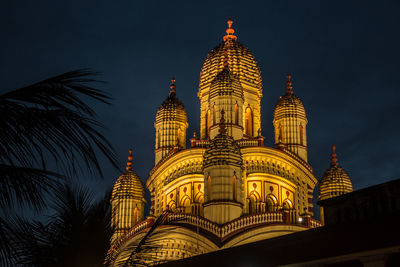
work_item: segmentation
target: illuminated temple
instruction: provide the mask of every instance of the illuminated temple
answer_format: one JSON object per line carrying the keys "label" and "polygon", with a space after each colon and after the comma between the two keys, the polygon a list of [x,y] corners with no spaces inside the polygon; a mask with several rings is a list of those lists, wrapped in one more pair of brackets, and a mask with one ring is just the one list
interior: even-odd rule
{"label": "illuminated temple", "polygon": [[[199,134],[194,133],[187,148],[186,132],[188,127],[187,114],[184,105],[178,98],[174,79],[171,84],[169,95],[159,107],[155,119],[155,163],[145,185],[151,196],[150,214],[145,216],[145,187],[132,168],[132,150],[130,154],[126,170],[116,181],[112,195],[112,223],[114,231],[107,259],[111,266],[118,266],[127,261],[134,265],[139,259],[151,264],[180,259],[217,250],[271,238],[321,226],[323,222],[314,219],[313,192],[318,182],[307,159],[307,121],[306,111],[300,98],[295,95],[292,85],[291,76],[287,75],[286,88],[282,87],[282,95],[277,101],[273,116],[274,133],[266,133],[275,138],[275,147],[265,147],[262,133],[260,104],[263,92],[261,72],[254,57],[248,48],[239,43],[229,20],[227,30],[222,42],[209,52],[201,69],[198,94],[201,109]],[[333,149],[331,165],[320,180],[319,200],[323,200],[353,191],[349,175],[338,165],[335,151]]]}

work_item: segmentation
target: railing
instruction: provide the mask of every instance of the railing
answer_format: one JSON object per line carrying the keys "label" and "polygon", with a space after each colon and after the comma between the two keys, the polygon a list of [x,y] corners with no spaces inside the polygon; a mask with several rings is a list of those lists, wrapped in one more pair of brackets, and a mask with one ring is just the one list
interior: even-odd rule
{"label": "railing", "polygon": [[133,227],[124,235],[113,243],[106,256],[105,262],[110,262],[114,260],[120,247],[133,237],[135,235],[143,230],[144,230],[152,226],[154,222],[154,219],[147,219],[137,224]]}
{"label": "railing", "polygon": [[[264,138],[261,136],[259,137],[248,139],[244,139],[238,140],[236,141],[239,146],[242,147],[252,147],[263,146],[263,142]],[[197,147],[201,147],[205,148],[206,147],[210,144],[210,140],[206,139],[205,140],[192,138],[190,141],[191,142],[191,146],[192,148]]]}
{"label": "railing", "polygon": [[145,229],[149,227],[153,224],[153,221],[148,220],[144,220],[146,221],[143,221],[131,228],[128,232],[124,237],[125,238],[123,239],[128,238]]}
{"label": "railing", "polygon": [[322,227],[323,225],[321,222],[313,218],[310,218],[310,227],[313,228]]}
{"label": "railing", "polygon": [[265,213],[248,215],[222,225],[219,225],[204,218],[196,216],[189,214],[181,214],[177,213],[168,215],[166,222],[171,224],[176,223],[184,223],[198,227],[209,232],[213,234],[221,239],[223,239],[230,234],[238,230],[259,224],[264,224],[283,223],[284,221],[283,214],[279,212],[268,212],[270,213]]}
{"label": "railing", "polygon": [[189,141],[191,141],[191,146],[192,148],[196,147],[200,147],[204,148],[208,146],[210,144],[210,140],[194,139],[193,138]]}
{"label": "railing", "polygon": [[237,141],[237,143],[241,148],[244,147],[254,147],[263,146],[263,142],[264,138],[261,136],[259,137],[258,137],[250,139],[242,139]]}

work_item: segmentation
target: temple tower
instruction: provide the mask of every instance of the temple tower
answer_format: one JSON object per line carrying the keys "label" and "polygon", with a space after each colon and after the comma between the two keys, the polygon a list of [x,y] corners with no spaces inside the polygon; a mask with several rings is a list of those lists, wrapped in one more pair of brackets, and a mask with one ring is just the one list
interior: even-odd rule
{"label": "temple tower", "polygon": [[133,170],[132,165],[132,150],[129,150],[128,160],[126,170],[117,180],[113,188],[111,200],[112,212],[112,226],[115,230],[111,239],[111,243],[117,240],[129,230],[130,228],[144,219],[144,205],[146,204],[144,187],[140,179]]}
{"label": "temple tower", "polygon": [[227,134],[224,116],[224,110],[222,110],[219,126],[219,133],[211,142],[204,155],[204,161],[203,165],[204,175],[205,197],[204,208],[204,217],[219,224],[222,224],[235,219],[242,215],[243,207],[243,181],[242,177],[243,165],[242,158],[239,146],[235,143],[233,138]]}
{"label": "temple tower", "polygon": [[286,94],[279,99],[275,107],[273,117],[273,123],[275,130],[275,147],[285,150],[286,149],[294,153],[306,162],[307,162],[307,143],[306,126],[308,122],[305,109],[301,100],[294,94],[290,74],[287,75],[286,90]]}
{"label": "temple tower", "polygon": [[223,109],[225,113],[225,123],[228,135],[233,137],[235,140],[243,138],[243,109],[244,99],[242,87],[237,76],[236,76],[229,70],[227,53],[226,52],[224,62],[224,69],[219,73],[217,75],[212,82],[210,88],[209,97],[210,115],[207,119],[209,124],[209,135],[212,140],[219,132],[220,128],[220,123],[217,123],[221,120],[220,114]]}
{"label": "temple tower", "polygon": [[[201,69],[198,96],[200,100],[201,107],[200,130],[200,139],[206,139],[210,138],[210,134],[218,134],[218,127],[214,127],[214,130],[210,129],[213,124],[213,112],[218,117],[220,110],[214,110],[214,104],[211,93],[211,88],[215,89],[216,83],[223,83],[217,80],[222,78],[227,82],[230,82],[231,90],[235,91],[239,89],[239,83],[243,96],[232,97],[230,101],[229,105],[238,105],[238,112],[239,112],[237,125],[242,127],[243,134],[236,134],[238,127],[230,127],[231,121],[235,122],[237,120],[230,118],[231,110],[235,108],[230,106],[225,109],[227,122],[228,134],[233,136],[235,140],[243,138],[251,138],[259,135],[261,127],[261,120],[260,105],[262,94],[262,82],[261,73],[256,61],[249,49],[237,41],[237,36],[234,35],[234,30],[232,26],[233,21],[229,18],[228,23],[228,28],[222,42],[208,54]],[[225,69],[227,63],[229,66],[229,74]],[[219,77],[216,81],[216,76],[221,76]]]}
{"label": "temple tower", "polygon": [[[330,168],[326,170],[322,177],[320,181],[319,188],[319,195],[318,200],[323,200],[327,199],[348,193],[353,192],[353,186],[349,176],[345,170],[340,166],[338,164],[337,155],[335,151],[336,148],[334,144],[332,147],[331,162]],[[324,222],[324,212],[321,206],[320,211],[321,222]]]}
{"label": "temple tower", "polygon": [[173,149],[186,149],[186,131],[188,127],[187,114],[183,104],[176,96],[176,92],[175,79],[172,77],[169,95],[165,101],[160,105],[156,115],[154,126],[156,131],[155,144],[155,165]]}

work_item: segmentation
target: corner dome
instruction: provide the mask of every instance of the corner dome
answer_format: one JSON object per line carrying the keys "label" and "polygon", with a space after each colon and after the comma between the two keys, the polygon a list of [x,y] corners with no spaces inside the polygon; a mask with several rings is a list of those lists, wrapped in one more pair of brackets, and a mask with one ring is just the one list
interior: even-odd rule
{"label": "corner dome", "polygon": [[187,114],[184,106],[182,102],[178,99],[176,95],[175,84],[175,80],[173,77],[172,82],[170,87],[171,89],[169,95],[163,102],[159,107],[157,112],[156,115],[156,123],[160,120],[164,121],[169,120],[175,120],[180,121],[186,123],[187,121]]}
{"label": "corner dome", "polygon": [[306,116],[306,112],[303,104],[301,100],[294,93],[292,89],[291,77],[288,73],[287,77],[288,81],[287,80],[286,92],[284,96],[280,97],[280,98],[275,106],[274,111],[274,115],[273,113],[274,120],[278,120],[282,118],[293,117],[297,117],[302,119],[307,120]]}
{"label": "corner dome", "polygon": [[210,51],[203,64],[200,74],[199,93],[198,91],[199,98],[203,94],[203,90],[208,89],[214,79],[224,68],[224,59],[226,54],[228,55],[230,71],[239,78],[240,83],[247,85],[257,93],[259,97],[262,97],[262,83],[261,72],[255,59],[255,58],[249,49],[237,41],[237,37],[233,35],[233,30],[231,27],[232,21],[228,21],[229,27],[227,31],[228,35],[225,36],[223,41],[216,47]]}
{"label": "corner dome", "polygon": [[322,177],[320,181],[319,190],[319,200],[323,200],[327,199],[348,193],[352,192],[353,188],[352,183],[348,174],[343,168],[338,165],[335,150],[335,145],[331,148],[333,149],[332,156],[332,160],[330,168],[326,170]]}
{"label": "corner dome", "polygon": [[243,163],[240,149],[238,145],[231,136],[227,135],[226,132],[224,114],[224,109],[221,112],[222,117],[221,117],[219,134],[215,136],[215,138],[211,140],[210,144],[205,152],[204,157],[203,167],[206,168],[210,166],[217,165],[231,165],[235,166],[242,167]]}
{"label": "corner dome", "polygon": [[111,201],[122,198],[127,198],[145,200],[145,192],[143,184],[138,175],[133,171],[132,164],[132,150],[130,150],[130,156],[129,154],[126,170],[117,180],[113,187]]}

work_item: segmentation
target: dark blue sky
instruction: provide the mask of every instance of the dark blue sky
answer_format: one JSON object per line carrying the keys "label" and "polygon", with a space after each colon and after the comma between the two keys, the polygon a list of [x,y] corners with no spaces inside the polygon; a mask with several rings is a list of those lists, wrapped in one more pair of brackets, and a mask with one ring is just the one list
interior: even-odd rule
{"label": "dark blue sky", "polygon": [[[262,101],[262,133],[269,147],[273,142],[272,114],[274,105],[285,89],[285,75],[291,72],[295,92],[304,102],[309,122],[308,127],[309,161],[314,168],[316,176],[320,178],[324,170],[329,167],[331,145],[336,143],[339,162],[349,173],[356,189],[398,178],[400,173],[399,117],[400,113],[399,97],[400,47],[400,1],[196,1],[110,1],[106,0],[86,1],[28,1],[3,1],[0,7],[0,68],[1,92],[24,86],[51,76],[79,68],[91,68],[103,73],[100,78],[108,83],[100,86],[113,97],[113,106],[97,105],[99,118],[108,128],[105,134],[115,147],[123,168],[130,146],[134,151],[134,168],[144,181],[153,165],[154,134],[153,121],[158,106],[168,95],[170,77],[175,75],[178,96],[186,106],[189,118],[188,137],[199,127],[199,101],[197,96],[200,68],[209,51],[219,43],[225,33],[227,17],[232,17],[238,40],[253,52],[262,71],[264,94]],[[100,191],[114,183],[119,174],[104,162],[105,181],[93,180],[89,181]]]}

